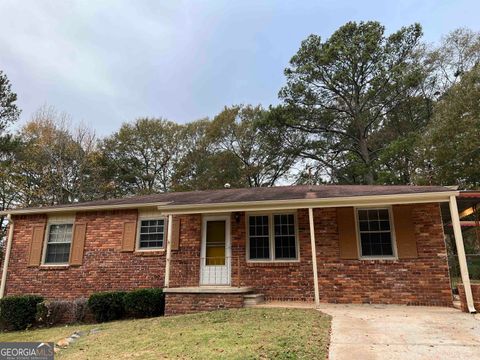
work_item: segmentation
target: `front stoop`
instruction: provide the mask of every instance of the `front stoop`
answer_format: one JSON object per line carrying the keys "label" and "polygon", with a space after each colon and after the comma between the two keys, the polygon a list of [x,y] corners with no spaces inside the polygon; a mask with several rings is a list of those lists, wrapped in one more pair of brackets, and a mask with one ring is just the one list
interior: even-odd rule
{"label": "front stoop", "polygon": [[195,313],[206,311],[241,308],[245,306],[245,301],[244,296],[253,293],[254,289],[249,287],[212,286],[201,286],[197,287],[168,288],[164,289],[165,297],[165,316]]}
{"label": "front stoop", "polygon": [[264,303],[265,299],[263,294],[245,294],[244,297],[244,307],[251,307]]}

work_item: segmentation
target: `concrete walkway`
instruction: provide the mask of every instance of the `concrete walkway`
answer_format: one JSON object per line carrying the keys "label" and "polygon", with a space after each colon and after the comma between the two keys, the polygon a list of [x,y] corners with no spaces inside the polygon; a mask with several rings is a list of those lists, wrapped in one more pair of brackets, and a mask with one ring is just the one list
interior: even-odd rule
{"label": "concrete walkway", "polygon": [[480,359],[480,315],[470,315],[451,308],[435,307],[412,307],[392,305],[344,305],[322,304],[318,310],[333,316],[330,350],[330,360],[357,359],[453,359]]}

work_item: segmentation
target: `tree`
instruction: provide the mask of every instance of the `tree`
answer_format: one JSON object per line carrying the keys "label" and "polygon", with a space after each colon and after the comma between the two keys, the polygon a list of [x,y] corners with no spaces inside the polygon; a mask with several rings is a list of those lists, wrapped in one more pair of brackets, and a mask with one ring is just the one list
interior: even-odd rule
{"label": "tree", "polygon": [[184,191],[214,189],[222,189],[227,182],[233,187],[239,188],[248,186],[242,174],[242,164],[239,158],[230,152],[217,149],[213,140],[209,135],[212,122],[207,119],[203,119],[184,125],[182,129],[183,147],[182,156],[174,171],[173,190],[178,191]]}
{"label": "tree", "polygon": [[480,188],[480,182],[480,121],[480,64],[476,64],[473,69],[463,75],[461,79],[457,84],[453,85],[435,106],[433,118],[428,130],[419,143],[419,148],[422,152],[419,177],[421,182],[445,185],[457,184],[465,188]]}
{"label": "tree", "polygon": [[213,119],[209,132],[217,152],[228,152],[238,159],[241,165],[241,173],[245,182],[249,187],[272,186],[287,175],[298,156],[298,151],[287,148],[283,142],[287,130],[279,127],[271,127],[265,122],[267,111],[259,106],[242,105],[238,106],[225,107],[223,111]]}
{"label": "tree", "polygon": [[181,141],[181,125],[162,119],[141,118],[132,123],[124,123],[119,131],[104,140],[101,145],[104,180],[109,183],[113,192],[110,196],[121,196],[139,194],[146,194],[169,191],[172,187],[173,176],[174,170],[180,158],[182,146]]}
{"label": "tree", "polygon": [[276,118],[277,125],[302,131],[305,135],[303,155],[316,161],[329,170],[333,181],[373,184],[378,178],[375,169],[377,159],[385,144],[374,140],[375,135],[383,128],[387,117],[409,99],[415,96],[425,74],[419,58],[419,42],[422,34],[421,27],[417,24],[402,29],[386,37],[385,30],[378,22],[350,22],[337,30],[330,38],[323,42],[319,36],[311,35],[303,41],[299,50],[292,58],[289,67],[284,71],[288,82],[279,94],[284,102],[284,112],[290,112],[294,115]]}
{"label": "tree", "polygon": [[[17,148],[18,144],[12,140],[11,135],[7,133],[8,126],[16,121],[20,115],[20,111],[16,104],[17,96],[11,89],[11,85],[5,73],[0,70],[0,211],[3,211],[11,207],[18,199],[18,194],[15,187],[15,182],[11,174],[12,158],[14,153]],[[6,227],[4,216],[0,216],[0,239],[4,239]]]}
{"label": "tree", "polygon": [[17,100],[17,95],[12,91],[10,83],[6,75],[0,69],[0,148],[3,152],[4,146],[8,147],[9,145],[5,143],[9,140],[3,137],[5,130],[9,124],[15,122],[18,118],[20,114],[20,110],[15,103]]}
{"label": "tree", "polygon": [[432,82],[437,95],[441,95],[460,80],[463,74],[468,73],[475,65],[480,63],[480,33],[464,28],[460,28],[451,32],[443,37],[439,46],[426,53],[426,60],[430,67],[430,81]]}
{"label": "tree", "polygon": [[53,106],[44,106],[34,113],[31,120],[23,126],[18,136],[18,140],[21,144],[14,159],[11,176],[19,178],[16,185],[20,198],[19,205],[26,206],[33,206],[62,204],[94,199],[99,196],[96,184],[90,180],[96,172],[92,167],[92,159],[96,150],[95,146],[96,140],[93,132],[82,126],[72,130],[69,116],[65,113],[59,113]]}

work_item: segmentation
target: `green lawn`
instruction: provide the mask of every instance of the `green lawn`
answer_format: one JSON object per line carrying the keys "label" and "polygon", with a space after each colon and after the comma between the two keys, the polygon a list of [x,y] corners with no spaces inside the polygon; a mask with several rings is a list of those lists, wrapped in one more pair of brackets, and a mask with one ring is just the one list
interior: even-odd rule
{"label": "green lawn", "polygon": [[61,327],[29,331],[4,333],[0,334],[0,341],[56,341],[71,334],[76,330],[87,330],[99,327],[100,332],[85,336],[55,357],[59,359],[110,359],[123,358],[156,359],[167,358],[200,359],[225,358],[232,359],[327,359],[330,325],[330,317],[312,309],[270,309],[254,308],[250,309],[229,310],[173,317],[118,321],[104,324]]}

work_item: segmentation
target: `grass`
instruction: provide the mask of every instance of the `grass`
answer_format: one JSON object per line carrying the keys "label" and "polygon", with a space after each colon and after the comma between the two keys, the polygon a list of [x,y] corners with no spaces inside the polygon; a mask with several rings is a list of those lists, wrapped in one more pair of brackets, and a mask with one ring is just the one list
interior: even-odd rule
{"label": "grass", "polygon": [[56,341],[71,334],[74,330],[102,329],[98,333],[87,335],[57,355],[55,359],[115,359],[119,358],[158,359],[172,358],[191,359],[214,359],[218,358],[235,359],[327,359],[330,325],[330,317],[312,309],[269,309],[255,308],[249,309],[228,310],[172,317],[117,321],[103,324],[62,327],[0,334],[0,341]]}

